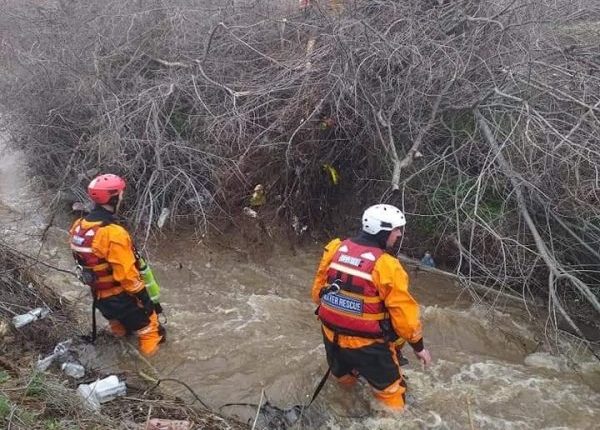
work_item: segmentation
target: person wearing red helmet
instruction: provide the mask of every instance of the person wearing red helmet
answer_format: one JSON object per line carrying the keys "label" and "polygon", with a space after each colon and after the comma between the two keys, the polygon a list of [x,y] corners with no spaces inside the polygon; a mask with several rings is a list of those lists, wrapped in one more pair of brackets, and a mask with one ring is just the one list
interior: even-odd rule
{"label": "person wearing red helmet", "polygon": [[115,216],[120,207],[126,185],[125,180],[114,174],[104,174],[93,179],[88,186],[88,196],[96,205],[90,213],[74,222],[70,230],[70,245],[75,259],[82,270],[82,281],[90,286],[96,306],[109,322],[112,333],[116,336],[124,336],[133,332],[138,336],[140,352],[146,356],[154,355],[165,338],[165,330],[159,323],[155,307],[148,294],[141,278],[133,245],[130,235],[116,220]]}

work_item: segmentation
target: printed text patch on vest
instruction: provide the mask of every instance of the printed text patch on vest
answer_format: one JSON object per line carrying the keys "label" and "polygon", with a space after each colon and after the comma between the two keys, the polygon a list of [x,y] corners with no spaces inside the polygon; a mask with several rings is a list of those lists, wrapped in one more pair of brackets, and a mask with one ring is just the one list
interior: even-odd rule
{"label": "printed text patch on vest", "polygon": [[354,257],[347,255],[340,255],[339,259],[338,261],[342,263],[348,264],[357,267],[359,267],[362,261],[360,258]]}
{"label": "printed text patch on vest", "polygon": [[327,305],[331,307],[339,310],[356,314],[363,314],[363,301],[358,299],[348,297],[333,293],[323,295],[322,301]]}

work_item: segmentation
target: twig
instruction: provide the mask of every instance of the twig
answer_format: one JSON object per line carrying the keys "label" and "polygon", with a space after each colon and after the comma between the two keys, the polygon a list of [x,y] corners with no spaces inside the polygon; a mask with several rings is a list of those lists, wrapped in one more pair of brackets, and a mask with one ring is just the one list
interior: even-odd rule
{"label": "twig", "polygon": [[421,128],[412,146],[397,167],[398,171],[393,175],[392,188],[394,190],[398,190],[401,171],[411,165],[422,143],[425,136],[433,127],[437,119],[439,106],[442,99],[454,83],[454,79],[452,79],[444,86],[442,90],[437,96],[433,105],[430,117],[425,127]]}
{"label": "twig", "polygon": [[[478,124],[482,131],[484,137],[488,143],[494,150],[498,162],[502,169],[509,179],[513,187],[520,211],[532,235],[537,248],[552,276],[549,282],[549,291],[554,297],[554,279],[560,277],[567,278],[572,281],[574,286],[585,296],[598,313],[600,313],[600,303],[595,295],[590,291],[589,287],[573,276],[567,273],[551,254],[543,240],[528,210],[523,193],[521,184],[518,180],[516,175],[503,155],[486,121],[479,111],[479,109],[475,109],[474,113]],[[561,306],[560,311],[562,315],[576,332],[583,338],[585,337],[579,328]]]}
{"label": "twig", "polygon": [[148,422],[149,423],[152,411],[152,406],[151,404],[148,408],[148,411],[146,419],[144,426],[144,430],[146,430],[148,426]]}
{"label": "twig", "polygon": [[471,403],[470,398],[468,395],[466,399],[467,409],[469,421],[470,430],[475,430],[475,428],[472,414],[471,407]]}
{"label": "twig", "polygon": [[212,410],[207,405],[196,393],[188,384],[178,379],[174,378],[165,378],[155,379],[144,373],[145,372],[138,371],[138,374],[145,379],[155,383],[152,387],[145,391],[144,395],[148,394],[158,387],[162,382],[174,382],[179,384],[185,387],[202,406],[207,410]]}
{"label": "twig", "polygon": [[77,278],[79,277],[75,272],[57,267],[55,266],[40,260],[40,259],[29,255],[22,252],[16,249],[11,246],[4,243],[0,243],[0,248],[5,248],[9,250],[9,251],[22,257],[31,260],[35,262],[35,264],[39,264],[45,267],[50,268],[54,270],[59,272],[68,274]]}
{"label": "twig", "polygon": [[261,391],[261,393],[256,413],[251,430],[255,430],[258,421],[258,417],[259,417],[265,392],[264,387]]}

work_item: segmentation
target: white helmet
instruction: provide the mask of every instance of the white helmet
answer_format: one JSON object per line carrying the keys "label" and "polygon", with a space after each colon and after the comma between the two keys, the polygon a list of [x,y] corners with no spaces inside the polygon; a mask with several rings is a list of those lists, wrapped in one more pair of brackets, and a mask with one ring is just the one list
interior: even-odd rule
{"label": "white helmet", "polygon": [[406,220],[404,214],[395,206],[387,204],[377,204],[366,209],[362,217],[362,230],[369,234],[376,234],[383,230],[390,231],[398,227],[406,226]]}

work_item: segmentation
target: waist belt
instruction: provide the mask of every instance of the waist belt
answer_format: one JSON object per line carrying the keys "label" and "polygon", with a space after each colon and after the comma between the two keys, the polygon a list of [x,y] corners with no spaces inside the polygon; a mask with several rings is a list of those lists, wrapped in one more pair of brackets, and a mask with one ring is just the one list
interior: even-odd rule
{"label": "waist belt", "polygon": [[124,291],[123,287],[119,286],[112,287],[112,288],[97,290],[93,293],[97,299],[103,299],[120,294]]}

